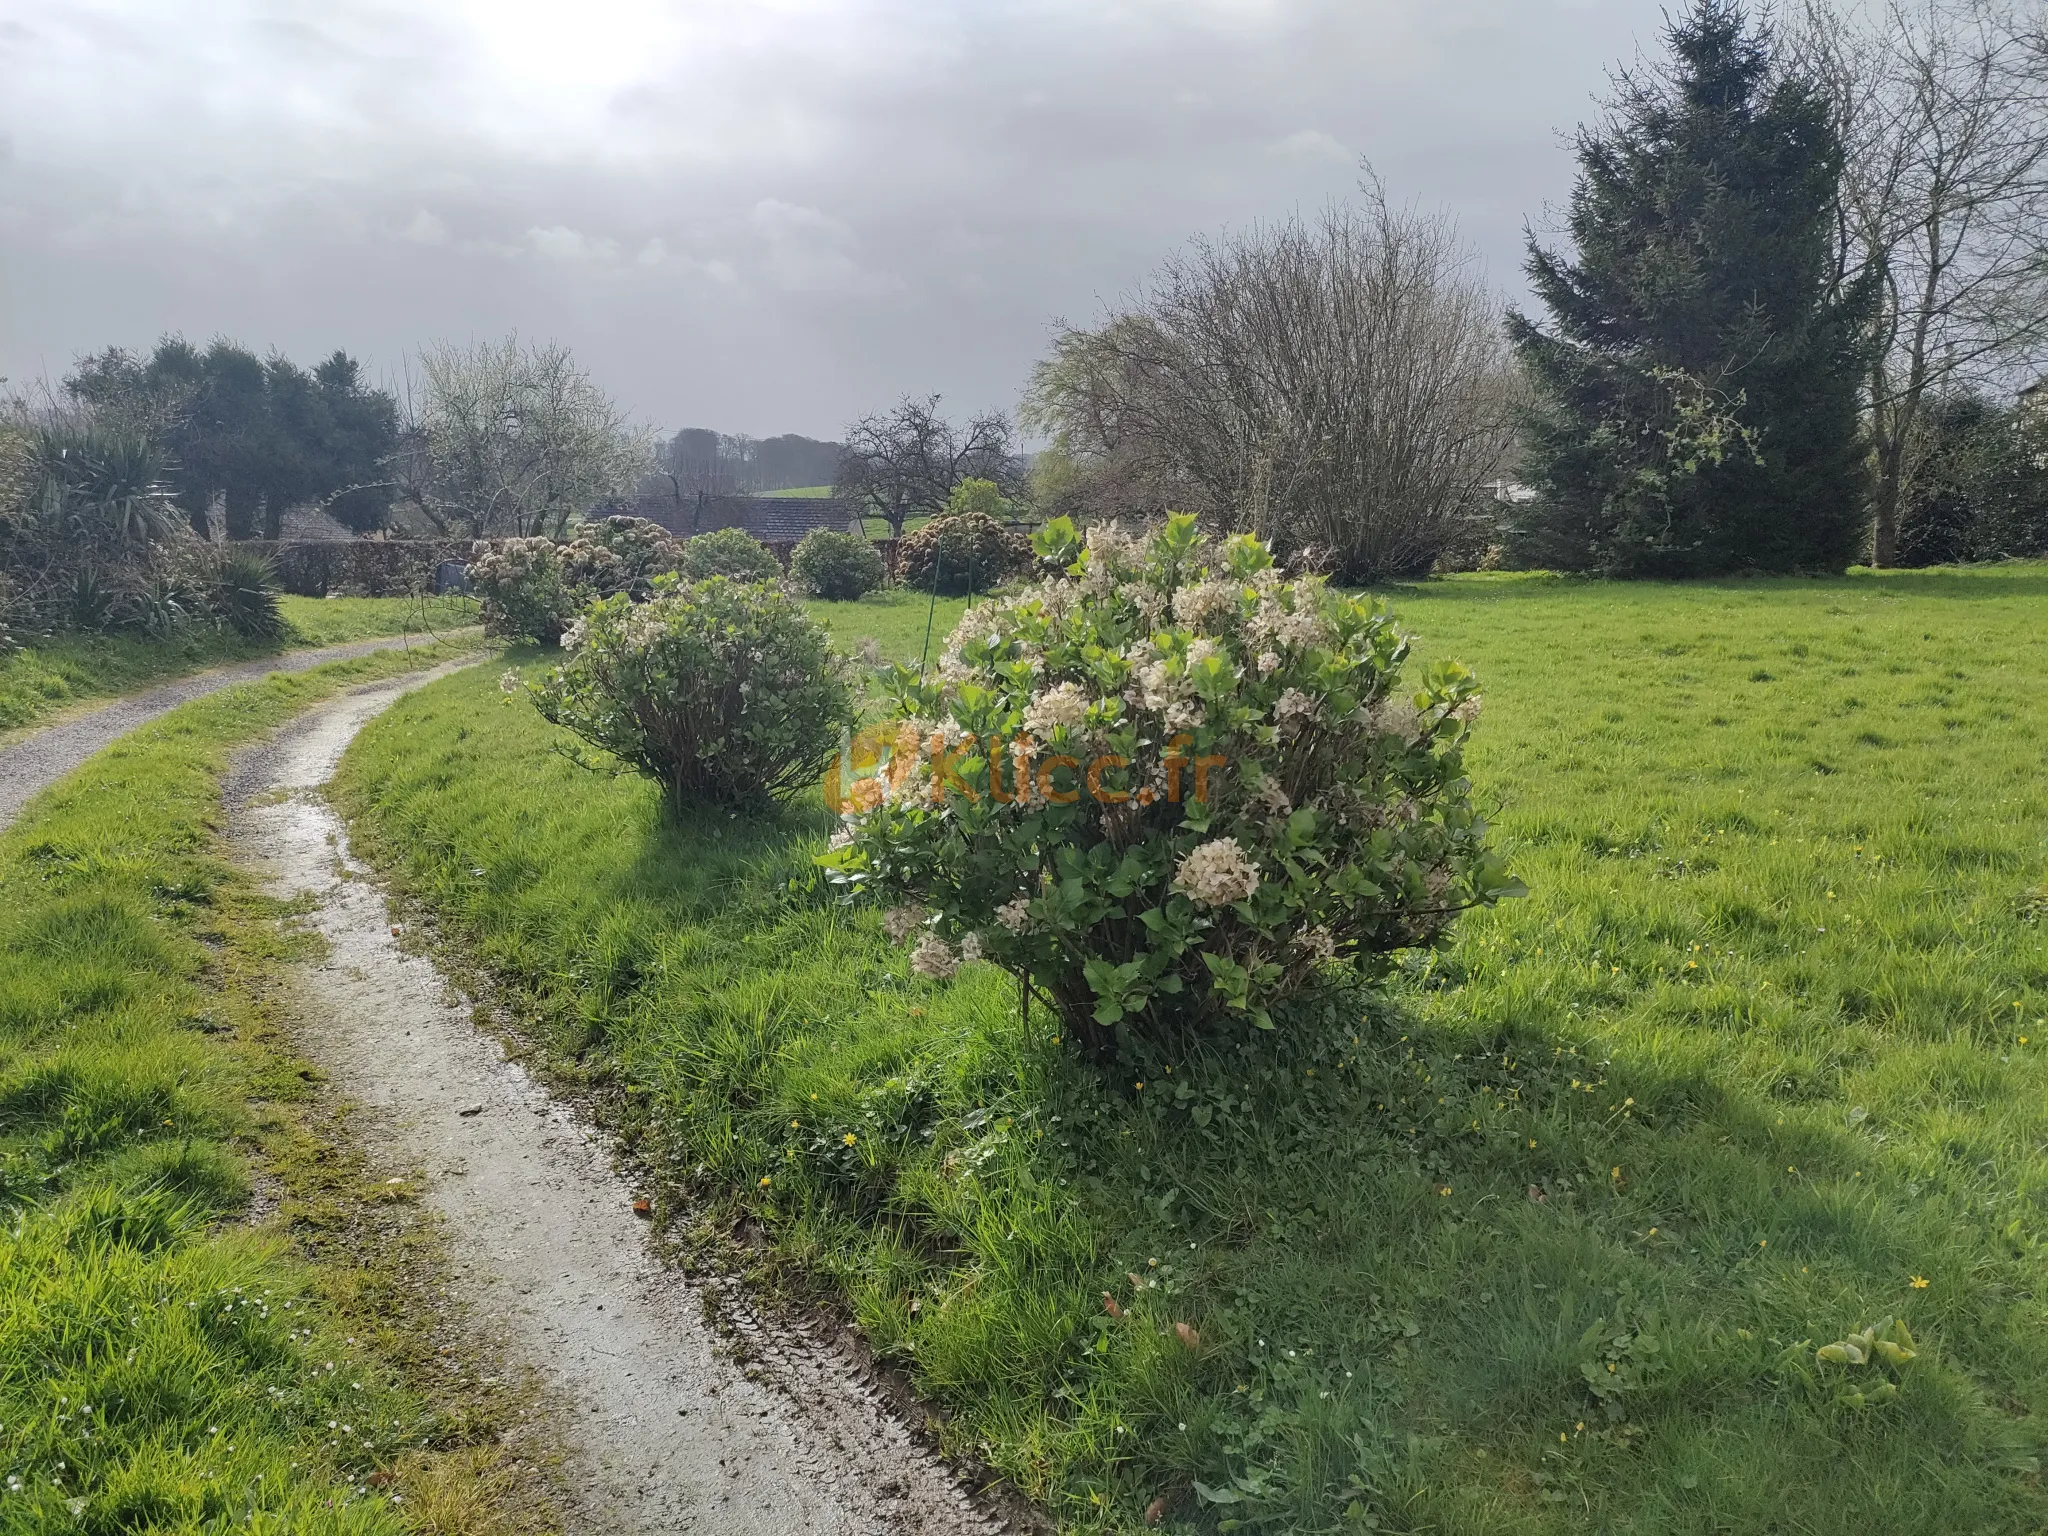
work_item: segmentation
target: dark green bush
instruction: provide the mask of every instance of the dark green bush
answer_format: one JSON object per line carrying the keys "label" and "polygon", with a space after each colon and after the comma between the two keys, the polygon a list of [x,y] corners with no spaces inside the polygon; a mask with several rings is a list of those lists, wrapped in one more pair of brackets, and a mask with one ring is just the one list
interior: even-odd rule
{"label": "dark green bush", "polygon": [[736,528],[724,528],[691,537],[683,547],[683,570],[694,581],[720,576],[748,582],[778,579],[781,574],[780,565],[773,554],[743,530]]}
{"label": "dark green bush", "polygon": [[863,536],[815,528],[798,543],[791,560],[791,572],[803,590],[816,597],[834,600],[854,600],[882,586],[886,575],[883,559],[870,541]]}
{"label": "dark green bush", "polygon": [[2048,478],[2040,468],[2048,459],[2048,417],[2029,402],[2005,407],[1974,391],[1960,391],[1935,402],[1928,415],[1924,461],[1914,479],[1901,519],[1899,564],[1917,566],[2034,557],[2048,551]]}
{"label": "dark green bush", "polygon": [[904,587],[958,597],[997,586],[1031,565],[1031,551],[1023,536],[1005,528],[984,512],[940,516],[902,540],[899,575]]}
{"label": "dark green bush", "polygon": [[652,601],[637,606],[623,593],[593,604],[562,636],[566,659],[533,694],[542,715],[658,783],[678,814],[702,803],[735,808],[760,807],[816,784],[854,719],[853,691],[821,625],[776,582],[745,583],[714,577],[689,584],[662,583]]}

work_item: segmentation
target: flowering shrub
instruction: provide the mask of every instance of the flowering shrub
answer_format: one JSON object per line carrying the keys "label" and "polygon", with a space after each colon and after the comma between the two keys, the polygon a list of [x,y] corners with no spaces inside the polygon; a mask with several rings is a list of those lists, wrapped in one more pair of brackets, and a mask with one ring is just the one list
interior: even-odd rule
{"label": "flowering shrub", "polygon": [[696,584],[659,580],[652,600],[636,605],[623,593],[597,602],[562,635],[566,658],[533,693],[541,714],[658,783],[677,812],[702,802],[733,808],[756,807],[818,781],[854,716],[853,694],[824,629],[775,583],[748,584],[716,577]]}
{"label": "flowering shrub", "polygon": [[1063,573],[969,612],[951,637],[935,679],[898,669],[892,686],[902,718],[876,752],[877,772],[841,782],[842,829],[821,861],[835,880],[896,907],[895,930],[919,935],[913,966],[936,977],[971,957],[1024,973],[1098,1055],[1113,1055],[1117,1031],[1210,1025],[1230,1015],[1270,1028],[1271,1010],[1332,961],[1369,971],[1385,953],[1431,942],[1455,913],[1520,891],[1484,843],[1460,751],[1480,708],[1473,675],[1453,662],[1434,664],[1414,691],[1401,682],[1409,645],[1379,605],[1329,590],[1319,579],[1285,580],[1263,544],[1244,536],[1213,546],[1185,516],[1140,542],[1109,526],[1092,529],[1085,548],[1063,518],[1033,542]]}
{"label": "flowering shrub", "polygon": [[683,568],[691,579],[700,580],[713,576],[725,576],[744,581],[776,580],[781,575],[781,568],[773,553],[740,528],[723,528],[691,537],[684,545]]}
{"label": "flowering shrub", "polygon": [[615,591],[626,590],[641,598],[647,596],[654,577],[679,570],[682,563],[682,544],[662,527],[646,519],[616,514],[580,525],[566,555],[582,548],[604,551],[612,557],[604,577],[613,584],[598,587],[594,595],[609,596]]}
{"label": "flowering shrub", "polygon": [[899,574],[904,587],[955,596],[992,589],[1027,566],[1032,555],[1025,540],[983,512],[940,515],[901,541]]}
{"label": "flowering shrub", "polygon": [[819,528],[806,533],[791,556],[791,574],[806,592],[823,599],[854,600],[882,586],[886,575],[883,560],[870,541],[862,536]]}
{"label": "flowering shrub", "polygon": [[473,590],[481,599],[486,633],[513,638],[532,638],[548,644],[558,640],[579,603],[564,574],[560,548],[551,538],[510,538],[493,544],[479,544],[468,568]]}
{"label": "flowering shrub", "polygon": [[575,539],[563,545],[544,537],[514,538],[477,546],[468,570],[473,588],[482,599],[485,628],[491,634],[555,643],[580,610],[595,600],[624,592],[639,600],[651,595],[653,577],[676,570],[681,548],[663,529],[643,519],[615,516],[579,526]]}

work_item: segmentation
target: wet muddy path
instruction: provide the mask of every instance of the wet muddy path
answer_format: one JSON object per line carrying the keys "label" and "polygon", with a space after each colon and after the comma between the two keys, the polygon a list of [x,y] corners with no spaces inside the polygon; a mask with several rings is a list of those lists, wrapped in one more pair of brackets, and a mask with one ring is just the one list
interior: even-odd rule
{"label": "wet muddy path", "polygon": [[355,1117],[364,1151],[380,1174],[420,1179],[423,1201],[439,1217],[461,1306],[543,1388],[580,1531],[782,1535],[993,1532],[1004,1528],[976,1509],[949,1470],[889,1412],[841,1354],[788,1325],[767,1326],[737,1298],[722,1298],[719,1320],[748,1346],[745,1370],[721,1354],[697,1287],[659,1261],[604,1139],[512,1062],[430,960],[402,950],[381,890],[348,852],[344,827],[319,793],[355,732],[425,675],[369,685],[317,707],[239,759],[228,792],[233,849],[282,898],[310,892],[316,905],[304,922],[326,940],[326,957],[303,965],[292,1001],[297,1045],[363,1113]]}

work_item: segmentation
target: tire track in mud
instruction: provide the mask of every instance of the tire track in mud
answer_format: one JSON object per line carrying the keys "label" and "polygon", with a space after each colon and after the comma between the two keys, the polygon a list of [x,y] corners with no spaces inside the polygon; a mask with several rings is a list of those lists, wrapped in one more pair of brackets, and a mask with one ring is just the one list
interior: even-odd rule
{"label": "tire track in mud", "polygon": [[[752,1536],[993,1536],[1002,1530],[846,1357],[793,1324],[767,1320],[733,1292],[694,1285],[659,1260],[605,1139],[507,1057],[430,960],[401,950],[382,892],[348,852],[345,828],[319,794],[355,733],[404,692],[450,668],[370,685],[317,707],[238,760],[227,791],[233,847],[279,897],[313,894],[307,925],[326,939],[326,958],[305,964],[292,1003],[298,1045],[365,1114],[358,1119],[367,1154],[380,1172],[421,1176],[421,1199],[441,1218],[453,1283],[468,1315],[541,1383],[562,1451],[571,1507],[591,1531]],[[737,1339],[745,1366],[722,1356],[707,1311]]]}

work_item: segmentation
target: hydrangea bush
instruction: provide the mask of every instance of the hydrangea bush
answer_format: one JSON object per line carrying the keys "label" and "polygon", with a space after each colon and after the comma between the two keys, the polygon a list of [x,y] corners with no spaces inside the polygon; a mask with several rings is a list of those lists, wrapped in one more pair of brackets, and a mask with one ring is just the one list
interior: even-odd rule
{"label": "hydrangea bush", "polygon": [[781,575],[781,569],[775,555],[743,529],[729,527],[695,535],[684,544],[683,567],[690,579],[699,580],[714,576],[724,576],[745,581],[775,580]]}
{"label": "hydrangea bush", "polygon": [[678,568],[682,546],[660,527],[644,519],[616,515],[580,525],[573,540],[563,544],[544,537],[514,538],[477,546],[468,570],[474,591],[482,598],[484,625],[489,634],[555,643],[582,609],[595,600],[622,593],[643,600],[651,594],[653,579]]}
{"label": "hydrangea bush", "polygon": [[1332,964],[1373,971],[1391,951],[1431,943],[1457,912],[1521,891],[1486,844],[1461,757],[1480,705],[1475,678],[1457,663],[1435,663],[1414,688],[1402,680],[1410,645],[1380,605],[1280,573],[1265,545],[1247,536],[1213,544],[1185,516],[1141,540],[1099,525],[1082,545],[1070,522],[1056,519],[1033,543],[1059,574],[968,612],[950,638],[935,678],[897,670],[891,686],[900,717],[873,751],[874,772],[849,752],[838,779],[842,827],[821,862],[850,893],[891,906],[891,931],[916,939],[913,966],[938,977],[971,958],[1023,973],[1097,1056],[1113,1056],[1120,1030],[1154,1034],[1236,1019],[1271,1028],[1273,1009]]}
{"label": "hydrangea bush", "polygon": [[939,515],[900,542],[899,577],[904,587],[953,596],[994,589],[1029,565],[1032,551],[1024,539],[981,510]]}
{"label": "hydrangea bush", "polygon": [[608,596],[621,589],[640,597],[648,596],[654,577],[679,570],[682,562],[682,542],[651,520],[624,515],[613,515],[580,525],[566,555],[580,547],[605,550],[612,558],[607,572],[614,585],[603,588],[595,595]]}
{"label": "hydrangea bush", "polygon": [[818,782],[854,719],[853,691],[823,627],[775,583],[740,583],[720,576],[691,584],[659,578],[651,601],[636,604],[624,592],[594,603],[561,637],[566,657],[532,693],[541,714],[659,785],[678,813],[700,803],[736,809],[758,808]]}
{"label": "hydrangea bush", "polygon": [[810,530],[797,545],[791,557],[791,575],[805,592],[829,600],[855,600],[883,586],[886,575],[883,559],[872,543],[864,536],[819,528]]}

